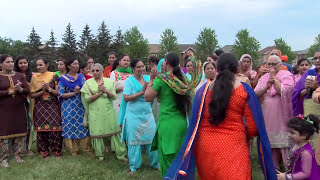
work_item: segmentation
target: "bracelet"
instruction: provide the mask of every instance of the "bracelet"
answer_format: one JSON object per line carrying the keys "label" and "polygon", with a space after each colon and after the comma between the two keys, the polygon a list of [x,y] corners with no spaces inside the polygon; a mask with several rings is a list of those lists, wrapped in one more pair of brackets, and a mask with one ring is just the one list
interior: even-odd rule
{"label": "bracelet", "polygon": [[20,88],[19,91],[21,94],[23,92],[23,88]]}

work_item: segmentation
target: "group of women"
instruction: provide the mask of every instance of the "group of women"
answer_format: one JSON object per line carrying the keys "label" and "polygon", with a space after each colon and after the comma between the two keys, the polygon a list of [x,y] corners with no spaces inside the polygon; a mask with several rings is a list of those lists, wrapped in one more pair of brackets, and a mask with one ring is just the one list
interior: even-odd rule
{"label": "group of women", "polygon": [[[208,57],[207,61],[203,65],[188,51],[185,64],[187,73],[182,72],[178,53],[169,53],[160,62],[154,57],[149,58],[150,76],[145,75],[146,69],[143,61],[139,59],[132,59],[126,54],[114,60],[115,53],[109,53],[109,62],[113,63],[105,69],[99,64],[94,64],[92,57],[84,64],[79,65],[78,59],[57,61],[59,71],[55,73],[48,71],[49,63],[43,57],[36,60],[37,73],[32,75],[28,61],[24,57],[19,69],[14,70],[12,56],[1,55],[0,114],[7,118],[0,121],[5,126],[0,126],[1,166],[9,167],[7,160],[10,152],[9,143],[15,144],[12,149],[17,162],[24,162],[20,157],[27,137],[32,138],[31,130],[37,131],[37,151],[45,158],[52,154],[57,157],[61,156],[63,141],[73,155],[77,155],[79,148],[93,157],[91,146],[99,160],[103,160],[106,152],[114,151],[119,160],[128,161],[131,174],[140,168],[142,161],[141,151],[145,149],[149,158],[150,168],[160,169],[163,179],[174,179],[182,177],[193,178],[196,165],[200,179],[251,179],[250,149],[249,140],[258,135],[258,153],[264,175],[268,179],[277,178],[274,170],[279,168],[279,157],[285,162],[290,144],[287,134],[286,122],[293,116],[292,111],[304,110],[304,113],[313,113],[319,104],[309,102],[313,90],[315,102],[319,102],[320,90],[317,77],[311,79],[309,75],[317,76],[320,63],[320,52],[316,52],[314,59],[315,70],[308,70],[309,60],[303,59],[298,61],[299,75],[294,76],[288,71],[281,70],[281,60],[278,50],[272,50],[266,64],[257,72],[252,69],[253,61],[249,54],[244,54],[239,60],[231,53],[225,53]],[[26,110],[28,98],[34,101],[31,111]],[[298,108],[291,105],[296,97],[300,104]],[[33,119],[33,129],[26,123]],[[158,113],[154,112],[155,105],[160,105]],[[292,91],[295,84],[303,87]],[[20,64],[18,58],[14,64]],[[30,112],[32,118],[27,118]]]}

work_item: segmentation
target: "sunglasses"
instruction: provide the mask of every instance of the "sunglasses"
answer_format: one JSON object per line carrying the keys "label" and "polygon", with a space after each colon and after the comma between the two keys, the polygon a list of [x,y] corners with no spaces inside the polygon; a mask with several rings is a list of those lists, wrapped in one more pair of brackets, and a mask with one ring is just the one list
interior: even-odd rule
{"label": "sunglasses", "polygon": [[100,70],[92,70],[92,72],[100,72]]}

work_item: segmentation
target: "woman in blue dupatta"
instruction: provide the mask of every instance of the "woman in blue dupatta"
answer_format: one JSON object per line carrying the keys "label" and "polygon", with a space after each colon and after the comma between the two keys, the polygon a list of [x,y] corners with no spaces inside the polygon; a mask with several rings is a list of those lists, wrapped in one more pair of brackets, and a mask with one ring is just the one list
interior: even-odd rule
{"label": "woman in blue dupatta", "polygon": [[[200,179],[251,179],[251,168],[249,156],[249,148],[246,140],[246,136],[253,136],[258,134],[257,145],[258,152],[265,179],[272,180],[277,179],[276,172],[273,165],[270,145],[266,131],[261,108],[259,100],[252,89],[246,83],[242,83],[234,77],[237,70],[237,59],[232,53],[224,53],[219,58],[217,68],[219,73],[214,83],[210,83],[210,81],[199,89],[194,99],[190,123],[185,138],[178,155],[173,162],[167,172],[164,179],[194,179],[195,165],[197,165],[198,172]],[[224,99],[228,103],[222,103]]]}
{"label": "woman in blue dupatta", "polygon": [[131,172],[135,172],[140,168],[142,161],[141,151],[144,147],[149,158],[149,162],[151,167],[157,169],[159,168],[158,161],[157,151],[150,151],[153,138],[155,134],[156,128],[154,117],[152,111],[151,103],[145,101],[144,97],[144,93],[146,89],[149,79],[147,76],[143,76],[145,69],[143,62],[139,59],[133,59],[130,64],[134,74],[127,79],[124,84],[123,96],[119,112],[119,124],[122,125],[122,129],[121,140],[125,140],[127,144],[128,148],[128,153],[130,169]]}
{"label": "woman in blue dupatta", "polygon": [[71,59],[73,60],[66,61],[67,73],[59,78],[59,97],[61,102],[62,124],[62,135],[64,139],[66,145],[69,149],[73,155],[77,155],[78,151],[78,144],[80,143],[81,149],[89,155],[91,156],[95,155],[91,151],[91,145],[89,135],[89,130],[84,127],[83,123],[85,110],[83,104],[81,100],[80,90],[85,82],[84,74],[76,74],[79,70],[79,64],[77,59]]}

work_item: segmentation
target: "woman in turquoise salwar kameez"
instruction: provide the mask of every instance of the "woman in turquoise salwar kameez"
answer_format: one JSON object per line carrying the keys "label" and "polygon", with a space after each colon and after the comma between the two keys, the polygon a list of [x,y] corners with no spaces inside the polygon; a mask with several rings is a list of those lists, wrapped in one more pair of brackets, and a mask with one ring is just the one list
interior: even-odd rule
{"label": "woman in turquoise salwar kameez", "polygon": [[151,167],[157,169],[159,168],[158,161],[157,151],[150,151],[153,138],[155,134],[156,128],[154,117],[152,111],[152,107],[150,102],[146,102],[144,98],[144,93],[147,86],[149,80],[149,76],[144,76],[145,67],[142,61],[138,59],[133,59],[130,64],[134,74],[125,81],[122,101],[120,106],[119,115],[119,124],[122,125],[122,131],[121,140],[125,140],[127,144],[128,148],[128,153],[130,169],[131,172],[137,171],[141,167],[142,159],[141,152],[143,148],[146,149],[146,152],[149,158],[149,162]]}

